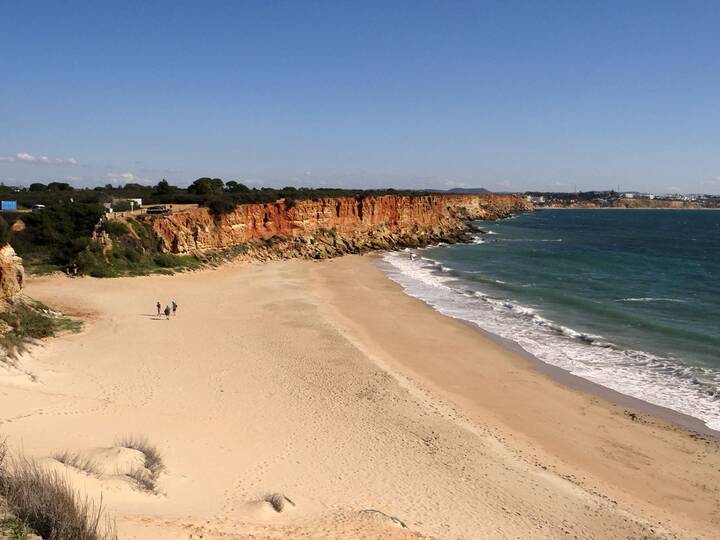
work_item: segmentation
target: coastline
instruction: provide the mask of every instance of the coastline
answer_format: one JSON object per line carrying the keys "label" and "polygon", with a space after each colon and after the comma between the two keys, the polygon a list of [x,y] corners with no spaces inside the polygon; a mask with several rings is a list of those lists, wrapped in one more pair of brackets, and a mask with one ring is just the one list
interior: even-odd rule
{"label": "coastline", "polygon": [[[634,421],[618,406],[549,378],[531,359],[458,320],[448,318],[406,294],[376,267],[374,256],[349,256],[322,262],[281,261],[264,264],[236,264],[180,275],[103,280],[55,276],[30,279],[28,294],[67,311],[93,314],[85,332],[52,340],[22,359],[24,366],[40,378],[37,383],[0,375],[0,430],[13,448],[58,467],[48,456],[65,449],[102,455],[118,434],[144,432],[164,453],[168,471],[160,477],[158,495],[142,493],[118,476],[92,478],[72,470],[60,469],[93,497],[101,495],[123,538],[152,539],[187,537],[188,532],[206,538],[390,538],[565,537],[566,533],[584,538],[712,538],[717,531],[718,488],[711,481],[720,467],[719,442],[643,415]],[[284,492],[297,504],[285,513],[275,513],[257,501],[265,492]],[[177,298],[180,315],[168,322],[152,316],[155,299]],[[401,519],[407,529],[377,513],[370,520],[368,509]]]}
{"label": "coastline", "polygon": [[720,431],[710,428],[700,419],[617,391],[576,375],[558,366],[554,366],[541,360],[521,347],[516,343],[491,333],[467,321],[468,325],[517,354],[525,357],[532,363],[539,372],[557,381],[570,388],[599,398],[619,407],[628,408],[633,412],[649,415],[658,420],[672,424],[679,428],[694,433],[712,437],[720,441]]}
{"label": "coastline", "polygon": [[[513,353],[522,357],[531,363],[537,371],[558,382],[572,389],[595,396],[615,405],[631,409],[628,413],[639,413],[649,415],[695,433],[713,437],[720,440],[720,432],[710,427],[701,419],[664,406],[649,402],[637,397],[629,395],[576,375],[564,368],[547,363],[522,347],[516,342],[487,330],[471,321],[460,318],[454,318],[439,311],[422,299],[405,292],[400,284],[388,277],[404,294],[417,299],[429,308],[435,311],[444,317],[448,317],[465,325]],[[379,265],[386,266],[381,254],[376,254],[370,254]],[[386,270],[379,269],[387,276]]]}
{"label": "coastline", "polygon": [[585,206],[579,207],[568,207],[564,206],[558,207],[546,207],[536,206],[532,211],[555,210],[708,210],[715,211],[720,210],[718,207],[674,207],[670,206],[654,207],[647,207],[643,206],[637,207],[603,207],[605,206],[589,207]]}
{"label": "coastline", "polygon": [[[719,459],[720,441],[716,432],[697,419],[611,390],[541,361],[514,343],[489,333],[468,322],[443,315],[420,300],[404,293],[401,286],[388,278],[378,267],[375,278],[368,268],[352,270],[346,265],[346,283],[353,283],[352,288],[363,282],[363,290],[372,289],[382,297],[381,309],[371,305],[361,320],[356,291],[350,304],[335,297],[334,309],[362,339],[365,347],[374,340],[381,341],[378,350],[368,349],[372,357],[389,359],[388,368],[402,380],[410,373],[410,381],[417,381],[447,402],[456,405],[458,411],[472,423],[489,425],[502,432],[509,428],[515,441],[525,436],[536,458],[541,447],[550,452],[544,457],[549,461],[557,460],[574,471],[562,477],[584,478],[578,485],[609,484],[659,505],[683,497],[687,486],[667,497],[655,497],[672,483],[686,484],[687,478],[664,478],[648,489],[634,490],[663,468],[673,461],[665,452],[669,446],[699,445],[712,447],[713,460]],[[417,315],[404,326],[416,348],[416,354],[408,355],[402,348],[407,342],[391,332],[393,314],[413,312]],[[462,349],[467,358],[455,355],[452,363],[441,364],[432,355],[445,347],[437,343],[438,339],[451,339],[446,345],[450,350],[460,348],[460,337],[467,342]],[[687,449],[675,456],[678,466],[685,466],[685,452],[693,453]],[[592,415],[597,415],[582,434],[576,432]],[[479,394],[492,392],[494,396],[478,398]],[[702,483],[701,477],[697,477],[695,486]],[[327,297],[328,305],[333,305],[332,297]],[[489,367],[496,372],[489,377]],[[527,399],[532,391],[535,399]],[[433,332],[443,337],[435,339]],[[544,421],[554,425],[545,427]]]}

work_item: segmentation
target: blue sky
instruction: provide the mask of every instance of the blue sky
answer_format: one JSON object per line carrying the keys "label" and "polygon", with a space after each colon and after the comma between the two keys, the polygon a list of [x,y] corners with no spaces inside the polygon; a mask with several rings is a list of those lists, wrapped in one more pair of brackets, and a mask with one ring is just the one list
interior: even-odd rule
{"label": "blue sky", "polygon": [[609,189],[720,193],[720,1],[576,1],[428,2],[424,1],[230,2],[0,2],[0,180],[18,185],[37,180],[68,180],[77,185],[167,180],[183,185],[205,174],[252,184],[363,187],[427,187],[484,186],[492,190]]}

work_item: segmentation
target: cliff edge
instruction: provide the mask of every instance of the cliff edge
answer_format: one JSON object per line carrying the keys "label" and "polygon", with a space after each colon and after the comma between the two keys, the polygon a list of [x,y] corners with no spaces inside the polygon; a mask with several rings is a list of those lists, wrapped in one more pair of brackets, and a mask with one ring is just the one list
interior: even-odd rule
{"label": "cliff edge", "polygon": [[267,204],[246,204],[237,207],[231,212],[214,216],[208,208],[196,208],[163,216],[146,217],[166,252],[180,254],[244,247],[247,257],[260,260],[278,258],[325,258],[348,253],[358,253],[375,249],[423,246],[442,241],[455,242],[467,240],[470,229],[465,221],[501,218],[533,209],[524,197],[508,195],[434,195],[412,196],[386,196],[326,198],[315,200],[283,201]]}

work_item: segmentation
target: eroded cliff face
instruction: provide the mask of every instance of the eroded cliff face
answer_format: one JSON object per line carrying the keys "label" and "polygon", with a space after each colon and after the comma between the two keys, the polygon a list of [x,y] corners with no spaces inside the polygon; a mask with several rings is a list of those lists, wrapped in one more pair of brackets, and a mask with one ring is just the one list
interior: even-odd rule
{"label": "eroded cliff face", "polygon": [[165,250],[172,253],[194,253],[245,246],[249,257],[262,259],[299,257],[308,258],[323,258],[348,253],[355,253],[376,249],[388,249],[404,246],[420,246],[440,241],[455,242],[467,239],[468,227],[464,220],[495,219],[532,209],[526,200],[518,196],[470,195],[432,195],[411,197],[387,196],[356,198],[351,197],[296,201],[292,206],[280,201],[270,204],[252,204],[239,206],[231,213],[215,216],[206,208],[197,208],[160,217],[146,217],[151,223],[154,231],[162,241]]}
{"label": "eroded cliff face", "polygon": [[20,293],[24,285],[24,269],[21,258],[17,255],[12,247],[8,243],[0,248],[0,299],[12,298]]}

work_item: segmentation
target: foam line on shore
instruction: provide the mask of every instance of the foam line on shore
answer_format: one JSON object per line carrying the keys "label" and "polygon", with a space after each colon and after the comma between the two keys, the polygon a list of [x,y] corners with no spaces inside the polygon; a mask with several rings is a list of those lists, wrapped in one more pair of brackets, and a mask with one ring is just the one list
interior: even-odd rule
{"label": "foam line on shore", "polygon": [[661,357],[644,351],[621,348],[602,336],[585,333],[557,323],[543,316],[538,310],[507,299],[493,297],[452,276],[451,269],[425,256],[405,252],[385,254],[380,267],[410,295],[420,299],[443,314],[469,322],[491,333],[514,341],[541,361],[613,390],[698,419],[714,430],[720,430],[720,409],[715,389],[720,385],[715,372],[698,367],[685,365],[678,359]]}

